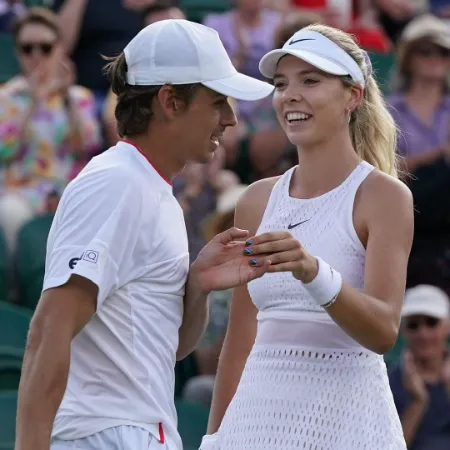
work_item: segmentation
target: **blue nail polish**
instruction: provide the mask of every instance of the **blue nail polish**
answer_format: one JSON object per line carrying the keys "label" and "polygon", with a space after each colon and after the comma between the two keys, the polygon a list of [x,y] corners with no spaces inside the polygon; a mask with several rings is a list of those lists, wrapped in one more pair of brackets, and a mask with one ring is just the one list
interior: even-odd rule
{"label": "blue nail polish", "polygon": [[251,240],[247,240],[245,244],[247,246],[249,246],[253,244],[253,241]]}
{"label": "blue nail polish", "polygon": [[248,248],[245,248],[244,251],[244,255],[248,255],[247,256],[252,254],[252,249]]}
{"label": "blue nail polish", "polygon": [[254,266],[258,264],[258,260],[257,259],[253,259],[250,261],[250,265]]}

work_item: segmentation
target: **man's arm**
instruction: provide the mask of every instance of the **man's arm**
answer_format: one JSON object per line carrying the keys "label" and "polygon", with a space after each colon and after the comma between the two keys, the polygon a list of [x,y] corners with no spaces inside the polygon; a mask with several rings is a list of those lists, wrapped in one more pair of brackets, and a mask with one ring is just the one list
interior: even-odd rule
{"label": "man's arm", "polygon": [[177,361],[182,360],[194,350],[203,334],[207,325],[208,317],[208,303],[207,298],[208,294],[202,291],[196,278],[195,269],[191,269],[190,274],[187,280],[184,301],[184,310],[183,323],[179,330],[179,344],[177,352]]}
{"label": "man's arm", "polygon": [[15,450],[49,450],[52,429],[55,416],[63,397],[66,388],[70,362],[70,345],[72,340],[78,333],[90,320],[96,309],[97,286],[86,278],[73,274],[65,285],[47,290],[43,293],[31,323],[22,371],[19,389],[17,418],[16,425],[16,443]]}

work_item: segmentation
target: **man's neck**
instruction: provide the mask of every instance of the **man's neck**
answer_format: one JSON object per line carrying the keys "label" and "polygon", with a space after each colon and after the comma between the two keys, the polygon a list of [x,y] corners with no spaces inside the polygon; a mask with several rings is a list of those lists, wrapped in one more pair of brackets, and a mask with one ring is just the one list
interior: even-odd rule
{"label": "man's neck", "polygon": [[178,161],[176,154],[176,150],[178,149],[178,144],[176,147],[172,144],[170,139],[164,139],[157,137],[146,135],[142,135],[140,136],[126,138],[127,141],[137,146],[140,150],[148,159],[157,171],[167,180],[172,181],[182,170],[186,162]]}

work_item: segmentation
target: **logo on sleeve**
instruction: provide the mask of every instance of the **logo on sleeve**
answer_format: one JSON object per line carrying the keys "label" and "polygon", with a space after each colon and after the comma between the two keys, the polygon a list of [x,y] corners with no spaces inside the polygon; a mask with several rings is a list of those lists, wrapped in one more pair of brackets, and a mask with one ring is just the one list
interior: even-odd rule
{"label": "logo on sleeve", "polygon": [[70,269],[74,269],[77,263],[81,258],[77,257],[73,257],[75,258],[70,259],[69,264],[68,264]]}
{"label": "logo on sleeve", "polygon": [[73,270],[76,266],[78,262],[78,261],[82,260],[87,261],[91,263],[96,264],[98,260],[99,254],[97,251],[90,250],[86,250],[80,257],[75,257],[70,259],[68,264],[70,269]]}
{"label": "logo on sleeve", "polygon": [[82,259],[89,262],[96,264],[98,260],[99,254],[97,251],[89,250],[86,250],[82,256]]}

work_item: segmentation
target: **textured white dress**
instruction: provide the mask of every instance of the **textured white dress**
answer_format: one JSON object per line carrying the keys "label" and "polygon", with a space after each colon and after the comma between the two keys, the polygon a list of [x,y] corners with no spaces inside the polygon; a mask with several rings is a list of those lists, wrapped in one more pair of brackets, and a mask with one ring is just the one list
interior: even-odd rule
{"label": "textured white dress", "polygon": [[[289,273],[268,274],[249,284],[249,292],[258,310],[258,328],[256,340],[243,372],[236,394],[229,406],[217,435],[201,449],[227,450],[407,450],[390,388],[383,357],[363,348],[332,321],[326,312],[311,299],[300,282]],[[289,230],[312,255],[319,256],[342,274],[344,280],[357,289],[363,289],[365,257],[365,250],[358,238],[353,225],[353,207],[355,195],[360,185],[374,168],[363,161],[340,186],[319,197],[307,200],[290,198],[289,187],[294,168],[286,172],[274,187],[257,234],[273,230],[287,230],[288,226],[304,222]]]}

